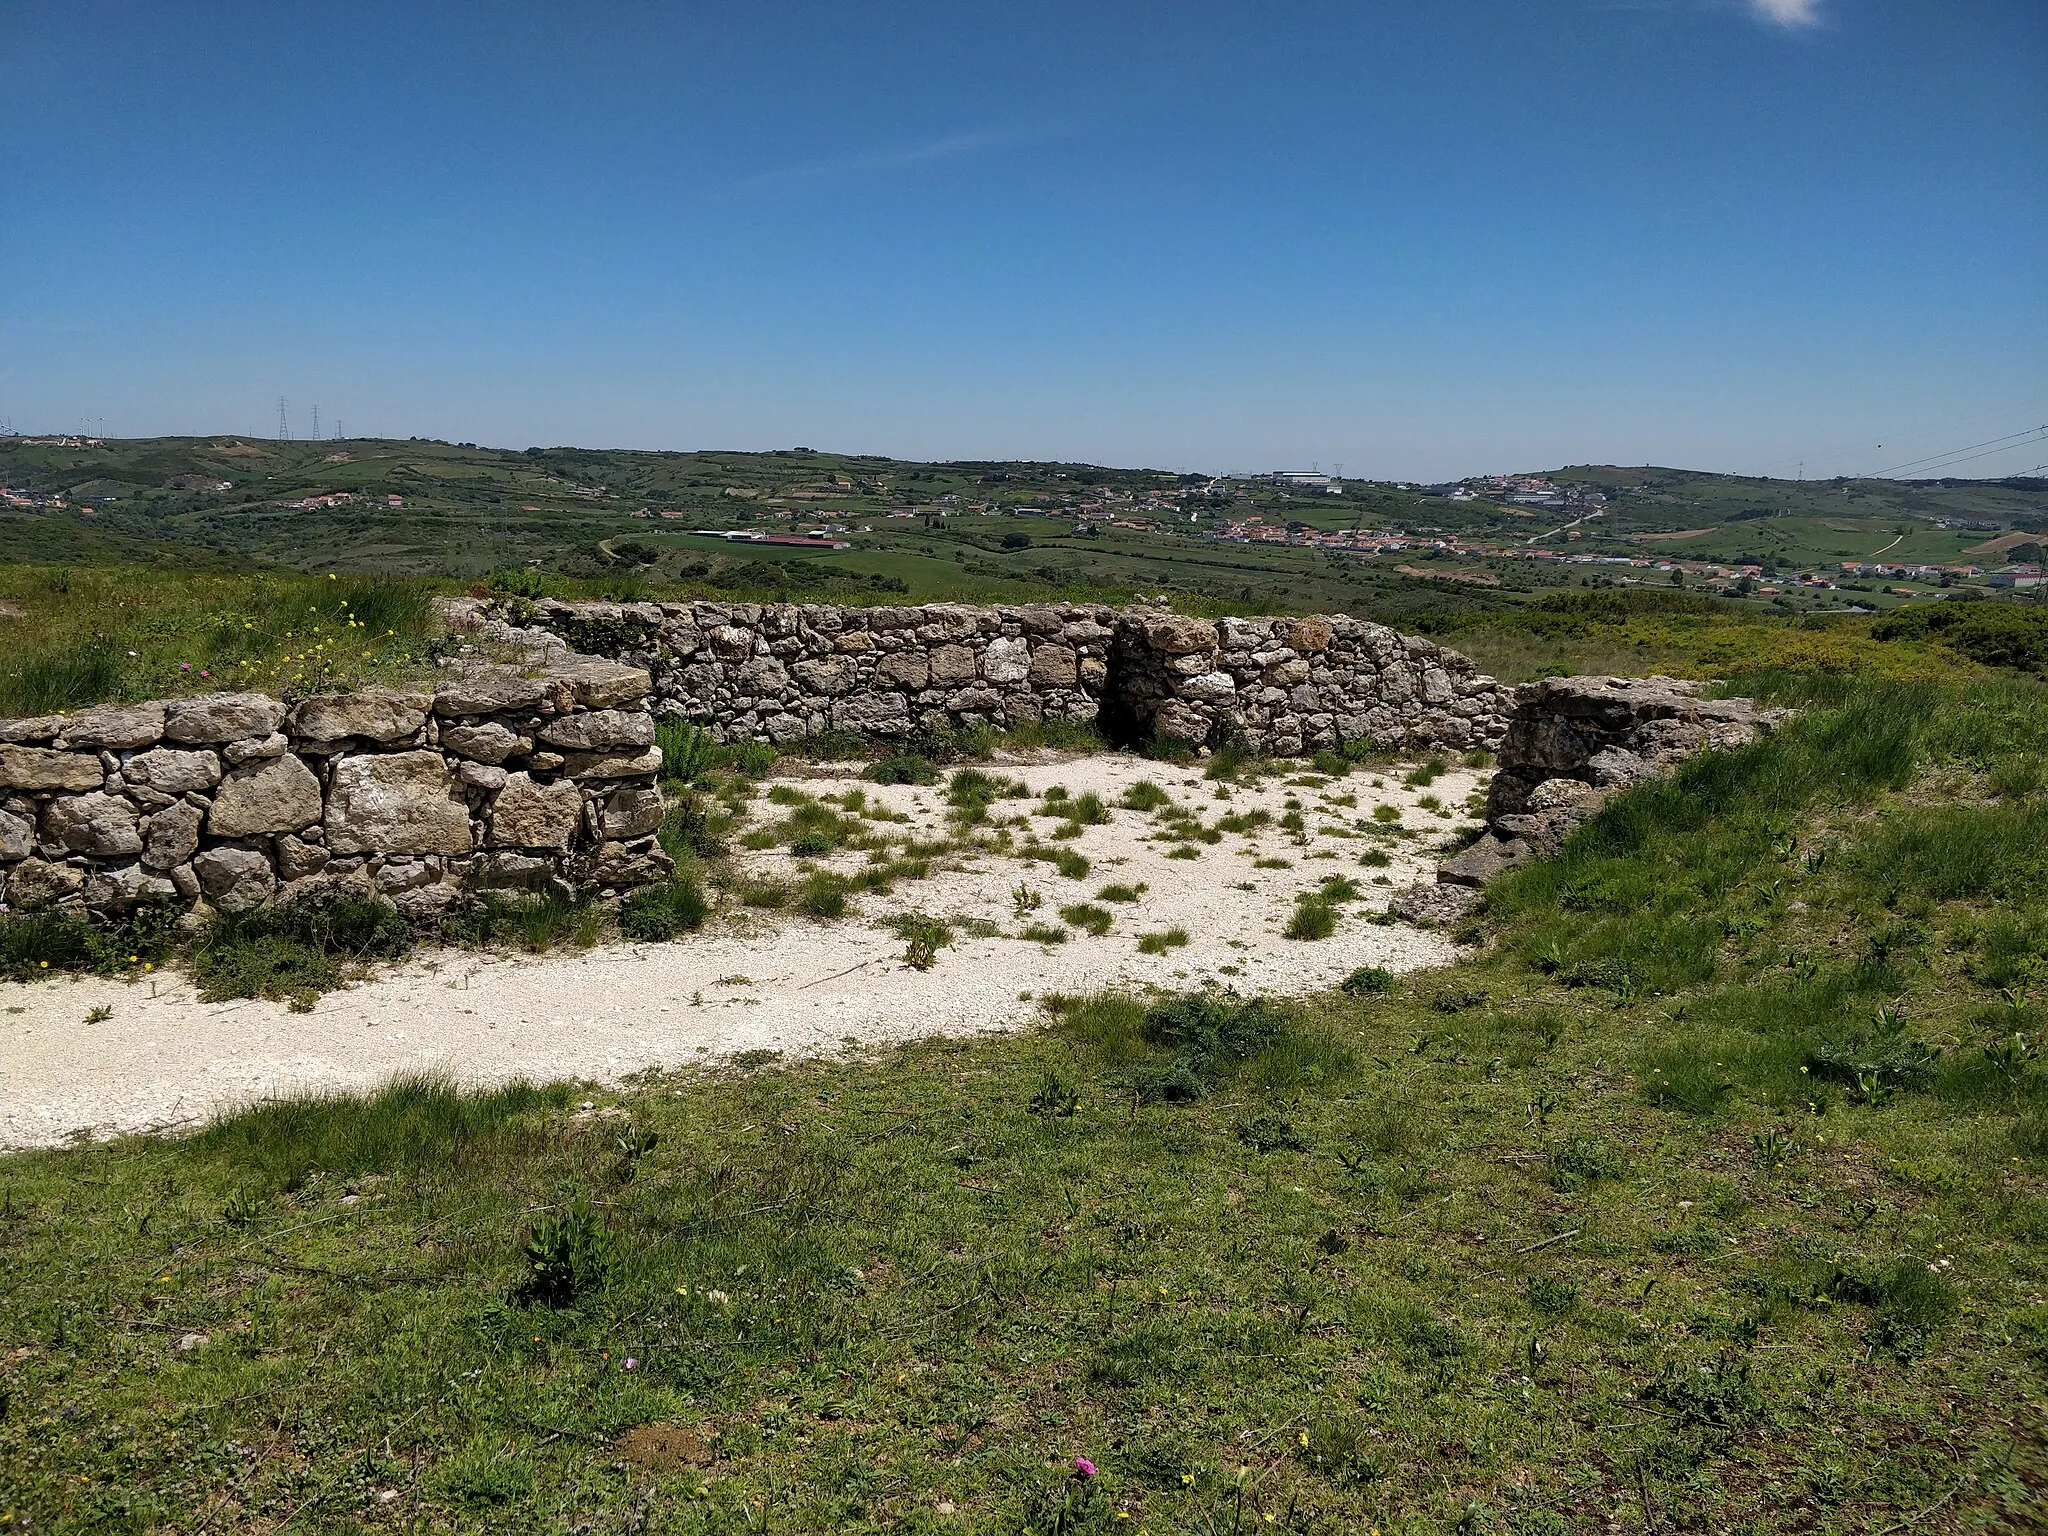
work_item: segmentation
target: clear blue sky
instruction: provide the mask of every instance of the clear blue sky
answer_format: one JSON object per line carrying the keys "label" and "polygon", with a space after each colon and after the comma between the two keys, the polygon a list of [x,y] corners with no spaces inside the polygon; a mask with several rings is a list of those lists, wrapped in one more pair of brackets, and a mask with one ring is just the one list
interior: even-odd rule
{"label": "clear blue sky", "polygon": [[[10,0],[0,10],[0,408],[16,430],[273,434],[281,394],[301,435],[317,402],[325,429],[501,443],[686,448],[808,446],[915,456],[1067,458],[1218,470],[1343,463],[1349,475],[1428,477],[1596,460],[1808,475],[1872,470],[2048,422],[2048,8],[2038,0],[1086,0],[696,4],[198,3]],[[2039,443],[1957,467],[1957,473],[2018,473],[2048,458]]]}

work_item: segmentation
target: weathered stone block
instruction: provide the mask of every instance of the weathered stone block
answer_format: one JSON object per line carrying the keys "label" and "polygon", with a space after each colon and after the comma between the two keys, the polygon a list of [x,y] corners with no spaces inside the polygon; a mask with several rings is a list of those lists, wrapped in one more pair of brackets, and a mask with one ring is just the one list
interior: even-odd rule
{"label": "weathered stone block", "polygon": [[[567,777],[578,780],[614,779],[658,774],[662,760],[661,748],[653,746],[640,753],[607,753],[601,752],[568,754],[561,766]],[[536,767],[541,761],[535,757]]]}
{"label": "weathered stone block", "polygon": [[1004,638],[992,639],[983,653],[981,661],[981,674],[990,684],[1007,685],[1024,682],[1030,673],[1031,663],[1028,642],[1021,638]]}
{"label": "weathered stone block", "polygon": [[614,791],[605,802],[603,818],[604,835],[608,840],[623,841],[648,835],[658,830],[663,820],[664,804],[659,790],[651,786],[626,786]]}
{"label": "weathered stone block", "polygon": [[175,742],[212,744],[269,735],[281,725],[287,707],[280,701],[259,693],[217,693],[173,701],[167,707],[162,737]]}
{"label": "weathered stone block", "polygon": [[88,709],[68,718],[61,733],[63,745],[72,748],[124,750],[152,746],[161,738],[165,720],[165,705],[159,702],[124,706],[109,705]]}
{"label": "weathered stone block", "polygon": [[335,766],[324,819],[327,844],[335,853],[448,853],[468,851],[472,845],[468,814],[461,788],[438,751],[418,750],[391,754],[362,754],[343,757]]}
{"label": "weathered stone block", "polygon": [[9,904],[19,910],[40,910],[78,893],[86,882],[86,872],[74,865],[46,861],[40,858],[30,858],[14,866],[7,879],[6,894]]}
{"label": "weathered stone block", "polygon": [[28,818],[0,810],[0,861],[15,861],[25,858],[34,851],[35,837],[35,826]]}
{"label": "weathered stone block", "polygon": [[1078,677],[1078,654],[1071,646],[1051,642],[1039,644],[1031,653],[1029,668],[1029,681],[1036,688],[1065,688],[1074,686]]}
{"label": "weathered stone block", "polygon": [[132,757],[123,768],[123,777],[129,783],[147,786],[164,795],[208,790],[220,782],[222,772],[218,756],[210,750],[188,750],[160,747]]}
{"label": "weathered stone block", "polygon": [[603,709],[567,716],[549,723],[538,732],[538,740],[560,749],[584,751],[617,748],[642,748],[652,745],[656,736],[653,718],[646,713]]}
{"label": "weathered stone block", "polygon": [[929,652],[929,687],[954,687],[974,681],[977,675],[976,657],[971,647],[955,644],[939,644]]}
{"label": "weathered stone block", "polygon": [[902,694],[893,693],[865,693],[834,701],[831,716],[834,728],[878,736],[898,736],[909,732],[912,724],[907,703]]}
{"label": "weathered stone block", "polygon": [[545,678],[525,676],[508,666],[480,665],[457,672],[440,683],[435,690],[433,709],[438,716],[451,717],[486,715],[507,711],[526,711],[538,706],[551,690]]}
{"label": "weathered stone block", "polygon": [[1169,655],[1184,655],[1217,648],[1218,635],[1215,623],[1195,618],[1169,614],[1149,619],[1144,630],[1147,643],[1153,650]]}
{"label": "weathered stone block", "polygon": [[0,745],[0,787],[34,790],[89,790],[101,788],[105,781],[105,770],[95,755],[20,745]]}
{"label": "weathered stone block", "polygon": [[448,726],[441,728],[440,739],[441,748],[455,755],[488,764],[500,764],[519,749],[521,739],[517,733],[497,722],[486,722],[481,724]]}
{"label": "weathered stone block", "polygon": [[80,853],[104,857],[121,857],[140,853],[143,846],[136,807],[125,798],[96,791],[75,796],[59,796],[46,804],[40,821],[43,838]]}
{"label": "weathered stone block", "polygon": [[496,847],[567,849],[573,844],[580,823],[582,799],[575,783],[564,781],[543,787],[525,773],[511,773],[493,802],[489,825],[489,842]]}
{"label": "weathered stone block", "polygon": [[877,683],[885,687],[921,690],[929,686],[931,681],[929,659],[925,654],[915,651],[896,651],[882,655],[876,665],[874,675]]}
{"label": "weathered stone block", "polygon": [[829,695],[841,693],[854,685],[858,676],[858,665],[849,658],[835,655],[828,657],[808,659],[797,662],[789,669],[808,690]]}
{"label": "weathered stone block", "polygon": [[309,698],[295,706],[288,717],[290,734],[305,741],[330,741],[355,738],[384,742],[401,741],[414,735],[424,724],[435,703],[435,695],[424,687],[404,690],[382,689]]}
{"label": "weathered stone block", "polygon": [[221,784],[207,818],[207,832],[219,837],[244,837],[293,832],[321,820],[323,807],[319,781],[299,756],[289,755],[253,761],[230,771]]}
{"label": "weathered stone block", "polygon": [[201,889],[214,904],[227,911],[240,910],[259,905],[271,896],[276,882],[269,860],[258,851],[236,848],[215,848],[199,853],[191,862]]}
{"label": "weathered stone block", "polygon": [[204,812],[182,799],[153,814],[148,826],[142,858],[143,862],[157,869],[168,870],[186,862],[197,849]]}

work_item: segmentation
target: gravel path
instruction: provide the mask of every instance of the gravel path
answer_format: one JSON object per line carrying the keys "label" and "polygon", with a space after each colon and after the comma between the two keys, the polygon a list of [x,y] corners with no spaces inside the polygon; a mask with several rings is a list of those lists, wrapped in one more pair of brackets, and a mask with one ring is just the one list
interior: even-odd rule
{"label": "gravel path", "polygon": [[[1222,801],[1197,772],[1120,755],[994,765],[1039,793],[1055,783],[1111,802],[1139,779],[1150,779],[1212,824],[1219,814],[1264,809],[1277,821],[1295,799],[1308,825],[1305,846],[1272,825],[1175,860],[1152,818],[1124,809],[1070,843],[1094,865],[1086,879],[1063,879],[1048,865],[983,854],[858,904],[858,912],[833,922],[738,913],[672,945],[617,944],[547,957],[432,951],[322,999],[309,1015],[264,1000],[203,1004],[181,976],[0,985],[0,1146],[50,1145],[80,1136],[193,1125],[221,1110],[291,1090],[372,1087],[405,1070],[434,1069],[478,1085],[515,1078],[611,1081],[767,1049],[797,1056],[916,1036],[1004,1030],[1030,1022],[1043,993],[1223,983],[1248,994],[1300,994],[1329,986],[1361,964],[1404,970],[1449,963],[1456,951],[1443,935],[1365,920],[1394,888],[1422,877],[1442,841],[1472,824],[1461,808],[1479,776],[1453,769],[1429,789],[1453,814],[1424,810],[1391,772],[1311,784],[1269,778]],[[1089,900],[1108,882],[1147,887],[1101,938],[1077,931],[1060,946],[959,932],[927,973],[903,964],[903,944],[878,923],[906,909],[1021,928],[1009,895],[1021,881],[1041,891],[1044,905],[1027,920],[1056,922],[1060,905]],[[1280,936],[1297,893],[1341,873],[1365,889],[1327,940],[1299,943]],[[945,826],[941,789],[865,786],[869,796],[937,836]],[[1393,839],[1366,831],[1376,804],[1396,805],[1412,835]],[[1137,952],[1138,934],[1182,927],[1192,942],[1155,956]],[[1034,800],[1007,799],[993,808],[1004,819],[1038,810]],[[789,867],[785,853],[747,855],[757,868]],[[1360,864],[1368,848],[1394,855],[1386,868]],[[1258,858],[1290,860],[1287,869],[1253,867]],[[791,780],[811,792],[851,786]],[[101,1005],[113,1009],[106,1022],[84,1022]],[[1042,836],[1060,823],[1033,819]]]}

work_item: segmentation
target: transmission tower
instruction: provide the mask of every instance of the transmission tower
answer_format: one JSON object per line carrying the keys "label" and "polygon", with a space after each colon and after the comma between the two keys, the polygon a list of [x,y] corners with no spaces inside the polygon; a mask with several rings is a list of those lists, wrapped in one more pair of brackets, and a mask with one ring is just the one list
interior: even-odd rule
{"label": "transmission tower", "polygon": [[278,440],[283,441],[289,441],[290,437],[288,425],[287,404],[285,397],[280,396],[278,400]]}
{"label": "transmission tower", "polygon": [[317,441],[321,439],[319,410],[316,401],[311,408],[311,427],[310,440]]}

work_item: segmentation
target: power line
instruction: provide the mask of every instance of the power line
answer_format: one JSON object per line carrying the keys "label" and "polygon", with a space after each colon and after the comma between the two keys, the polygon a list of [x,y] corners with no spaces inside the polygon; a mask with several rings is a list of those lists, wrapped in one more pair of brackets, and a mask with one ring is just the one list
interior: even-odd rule
{"label": "power line", "polygon": [[1990,449],[1998,445],[2009,443],[2048,432],[2048,426],[2040,426],[1978,443],[1908,461],[1878,472],[1878,476],[1889,476],[1901,470],[1931,463],[1957,455],[1970,453],[1973,449]]}

